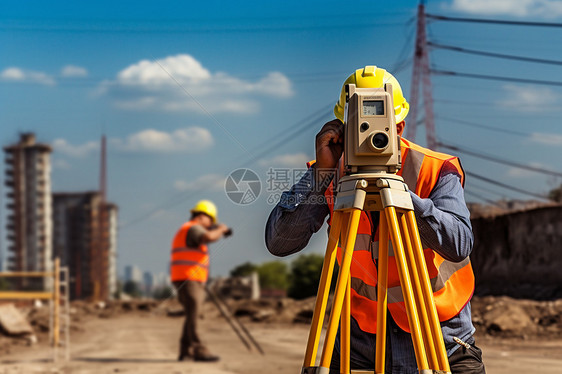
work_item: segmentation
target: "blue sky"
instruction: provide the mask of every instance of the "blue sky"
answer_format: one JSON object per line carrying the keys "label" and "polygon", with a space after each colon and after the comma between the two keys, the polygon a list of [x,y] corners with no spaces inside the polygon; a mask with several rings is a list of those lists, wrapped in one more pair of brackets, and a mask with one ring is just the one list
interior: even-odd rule
{"label": "blue sky", "polygon": [[[235,236],[213,246],[212,274],[226,274],[231,267],[247,261],[258,263],[272,259],[265,248],[263,238],[264,225],[271,208],[271,195],[278,191],[267,191],[267,169],[300,169],[314,154],[313,142],[316,131],[333,116],[331,112],[344,79],[357,68],[371,63],[388,69],[396,75],[409,98],[417,1],[283,2],[191,2],[99,1],[90,3],[29,1],[21,2],[3,1],[0,5],[0,143],[16,142],[20,131],[34,131],[41,142],[53,144],[53,191],[87,191],[98,187],[99,139],[103,132],[109,138],[108,197],[120,207],[119,268],[131,263],[154,272],[166,271],[171,238],[195,201],[206,197],[218,203],[220,219],[234,228]],[[444,143],[454,144],[528,165],[560,171],[562,140],[560,122],[562,91],[559,87],[433,75],[437,136]],[[562,29],[436,22],[429,23],[428,36],[433,42],[479,50],[562,61]],[[562,1],[453,0],[428,2],[428,13],[465,17],[562,22]],[[560,66],[497,59],[432,49],[430,59],[435,69],[537,80],[562,81]],[[562,180],[461,154],[466,170],[540,194],[560,184]],[[224,193],[225,176],[242,166],[254,170],[262,180],[262,193],[254,204],[235,206]],[[529,197],[469,178],[466,187],[468,201]],[[324,229],[313,238],[306,252],[323,252],[326,237]],[[468,125],[458,120],[511,131],[502,133]],[[417,142],[425,146],[424,131],[419,128]],[[1,248],[5,251],[4,231]]]}

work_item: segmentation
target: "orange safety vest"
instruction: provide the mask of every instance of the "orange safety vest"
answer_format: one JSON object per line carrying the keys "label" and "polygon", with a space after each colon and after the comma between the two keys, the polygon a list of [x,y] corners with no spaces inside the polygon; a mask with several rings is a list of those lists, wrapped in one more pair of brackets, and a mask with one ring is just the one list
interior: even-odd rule
{"label": "orange safety vest", "polygon": [[[371,216],[362,211],[351,266],[351,313],[362,331],[376,334],[377,292],[377,268],[372,258],[378,258],[378,227],[372,240]],[[470,300],[474,290],[474,277],[469,257],[458,263],[446,260],[433,250],[424,246],[424,256],[428,270],[439,320],[446,321],[457,315]],[[451,167],[461,176],[461,182],[464,188],[464,173],[458,158],[424,148],[402,138],[401,145],[402,168],[397,174],[402,176],[409,189],[422,198],[428,198],[436,184],[443,167]],[[389,242],[388,281],[388,308],[395,322],[405,331],[410,332],[403,296],[391,243]],[[331,216],[333,212],[333,183],[326,192]],[[342,250],[338,247],[338,262],[341,263]]]}
{"label": "orange safety vest", "polygon": [[193,221],[189,221],[182,225],[176,234],[172,242],[170,272],[172,282],[177,281],[191,280],[205,283],[208,278],[209,257],[207,245],[201,244],[197,247],[186,247],[186,239],[189,229],[196,223]]}

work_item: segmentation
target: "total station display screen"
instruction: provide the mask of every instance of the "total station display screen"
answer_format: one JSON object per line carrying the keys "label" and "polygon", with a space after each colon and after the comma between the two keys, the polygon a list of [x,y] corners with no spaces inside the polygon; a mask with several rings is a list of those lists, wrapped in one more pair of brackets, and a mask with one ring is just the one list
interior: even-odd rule
{"label": "total station display screen", "polygon": [[384,100],[367,100],[363,101],[363,115],[365,116],[384,115]]}

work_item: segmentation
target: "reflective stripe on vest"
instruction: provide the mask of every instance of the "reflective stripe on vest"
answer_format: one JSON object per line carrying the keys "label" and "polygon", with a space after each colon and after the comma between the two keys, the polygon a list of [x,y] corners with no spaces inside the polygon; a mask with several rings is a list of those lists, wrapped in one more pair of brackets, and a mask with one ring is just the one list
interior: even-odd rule
{"label": "reflective stripe on vest", "polygon": [[181,248],[172,248],[171,253],[190,252],[194,252],[205,253],[207,252],[199,248],[183,247],[179,247]]}
{"label": "reflective stripe on vest", "polygon": [[170,267],[171,281],[180,281],[189,280],[201,282],[206,282],[208,278],[209,258],[207,245],[202,244],[197,247],[186,247],[186,239],[189,229],[195,224],[192,220],[184,224],[177,232],[172,243]]}
{"label": "reflective stripe on vest", "polygon": [[419,175],[423,161],[425,157],[423,153],[410,149],[409,149],[405,157],[401,170],[402,171],[401,175],[405,182],[408,186],[411,191],[416,191],[417,184]]}
{"label": "reflective stripe on vest", "polygon": [[[371,242],[371,224],[364,211],[361,216],[351,267],[352,314],[363,331],[376,333],[377,270],[373,260],[378,258],[378,229],[375,235],[375,240]],[[469,258],[457,263],[448,261],[429,248],[424,248],[424,254],[440,322],[457,315],[470,299],[474,288],[474,278]],[[457,158],[423,148],[403,139],[401,148],[403,164],[398,174],[402,176],[410,189],[422,198],[428,198],[438,179],[443,166],[448,163],[459,176],[464,186],[464,173]],[[389,241],[388,284],[388,297],[389,309],[394,320],[404,331],[409,331],[408,323],[392,245]],[[333,193],[332,187],[325,192],[328,197]],[[338,248],[338,261],[341,261],[341,248]],[[333,213],[333,204],[329,204],[330,212]]]}
{"label": "reflective stripe on vest", "polygon": [[208,268],[208,264],[202,264],[197,261],[181,260],[175,260],[171,262],[172,267],[173,266],[178,265],[184,265],[199,266],[204,268]]}

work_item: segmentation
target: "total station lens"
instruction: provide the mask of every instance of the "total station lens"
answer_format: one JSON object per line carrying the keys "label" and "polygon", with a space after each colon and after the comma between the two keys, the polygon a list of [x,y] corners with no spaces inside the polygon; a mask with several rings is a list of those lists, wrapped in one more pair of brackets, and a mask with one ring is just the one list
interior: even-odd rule
{"label": "total station lens", "polygon": [[374,147],[378,149],[382,149],[386,148],[389,142],[388,136],[386,134],[382,133],[379,132],[374,135],[371,140]]}

